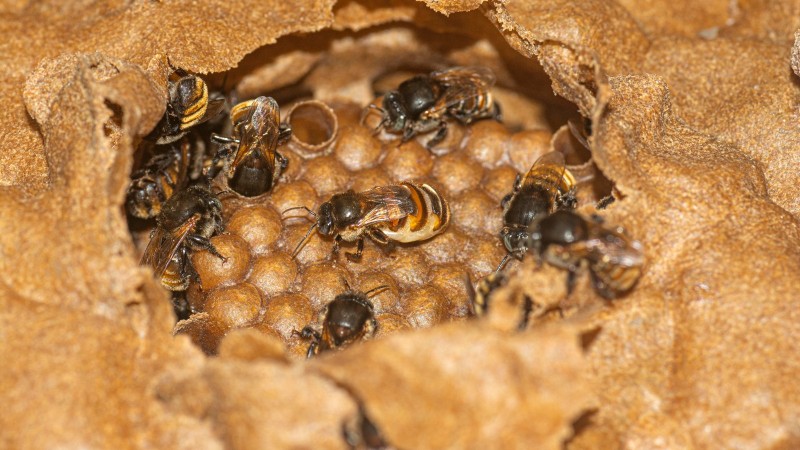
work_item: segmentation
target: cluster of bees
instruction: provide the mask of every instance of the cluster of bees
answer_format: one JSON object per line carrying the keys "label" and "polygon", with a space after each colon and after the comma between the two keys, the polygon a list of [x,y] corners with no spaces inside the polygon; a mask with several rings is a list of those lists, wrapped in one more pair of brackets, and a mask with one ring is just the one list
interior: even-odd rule
{"label": "cluster of bees", "polygon": [[[188,256],[202,249],[225,261],[209,239],[224,230],[222,204],[217,197],[231,192],[212,192],[212,180],[223,176],[232,192],[249,198],[267,193],[278,182],[289,161],[278,151],[292,136],[291,126],[281,122],[279,104],[269,96],[237,103],[230,108],[230,136],[212,134],[210,140],[217,150],[208,155],[185,137],[194,127],[216,118],[227,108],[225,98],[210,98],[207,84],[199,77],[176,69],[169,78],[169,97],[165,115],[146,140],[155,145],[155,153],[132,177],[126,200],[127,211],[132,217],[156,222],[140,263],[151,267],[163,286],[175,292],[185,291],[197,275]],[[560,152],[551,152],[538,159],[524,176],[518,176],[512,191],[503,200],[503,226],[499,236],[508,253],[494,273],[484,278],[472,292],[472,311],[481,316],[489,310],[493,291],[504,284],[509,275],[503,270],[509,259],[527,257],[567,270],[569,293],[579,272],[587,268],[597,292],[609,300],[628,292],[638,280],[643,262],[641,244],[628,238],[621,230],[606,226],[598,216],[587,218],[576,212],[575,182]],[[382,246],[426,241],[445,231],[451,219],[450,206],[440,191],[428,184],[405,181],[395,185],[378,186],[362,192],[347,191],[334,194],[315,211],[302,204],[284,211],[304,210],[314,221],[291,255],[295,258],[314,231],[333,238],[332,253],[337,254],[341,241],[356,242],[356,252],[344,254],[351,261],[360,261],[366,237]],[[386,131],[404,142],[423,134],[434,133],[426,145],[429,149],[446,138],[449,123],[456,122],[466,127],[476,120],[491,119],[501,121],[500,109],[490,91],[496,80],[490,69],[457,67],[410,78],[383,96],[381,106],[370,104],[361,115],[380,114],[380,120],[374,132]],[[310,342],[308,357],[372,336],[377,326],[370,298],[388,287],[382,285],[365,292],[352,289],[345,282],[346,290],[327,305],[321,316],[321,332],[311,325],[296,333]]]}

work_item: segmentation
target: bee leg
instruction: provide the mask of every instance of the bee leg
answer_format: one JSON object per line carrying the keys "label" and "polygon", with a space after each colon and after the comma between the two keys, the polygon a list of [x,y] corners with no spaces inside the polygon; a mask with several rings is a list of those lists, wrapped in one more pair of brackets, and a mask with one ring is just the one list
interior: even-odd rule
{"label": "bee leg", "polygon": [[616,200],[612,193],[604,197],[597,202],[596,207],[599,210],[607,208],[610,204],[614,203]]}
{"label": "bee leg", "polygon": [[493,112],[491,117],[495,120],[502,123],[503,119],[502,114],[502,110],[499,104],[500,103],[494,102]]}
{"label": "bee leg", "polygon": [[516,176],[514,184],[513,193],[514,193],[518,192],[521,187],[522,179],[522,175],[518,173]]}
{"label": "bee leg", "polygon": [[519,323],[517,327],[518,331],[523,331],[527,328],[529,321],[530,314],[533,308],[533,304],[532,300],[528,295],[524,295],[523,301],[523,305],[522,316]]}
{"label": "bee leg", "polygon": [[567,297],[571,295],[574,289],[576,283],[577,275],[577,271],[573,269],[568,269],[568,272],[566,281],[566,285]]}
{"label": "bee leg", "polygon": [[312,340],[311,344],[310,344],[306,355],[307,359],[313,356],[318,353],[319,343],[321,339],[320,333],[315,330],[310,326],[306,326],[299,332],[293,330],[292,334],[299,335],[301,339],[308,340]]}
{"label": "bee leg", "polygon": [[341,235],[337,234],[334,239],[334,244],[331,252],[330,259],[335,261],[338,254],[342,239]]}
{"label": "bee leg", "polygon": [[179,292],[172,292],[171,300],[176,317],[178,321],[185,320],[189,318],[192,312],[188,301],[186,298],[186,291],[181,291]]}
{"label": "bee leg", "polygon": [[513,198],[514,194],[513,193],[509,193],[503,197],[500,204],[502,208],[506,208],[507,205],[509,201]]}
{"label": "bee leg", "polygon": [[289,162],[287,158],[280,153],[276,151],[275,156],[279,164],[280,170],[279,174],[280,173],[281,173],[285,170],[288,165]]}
{"label": "bee leg", "polygon": [[345,252],[345,256],[351,261],[355,262],[360,260],[363,252],[364,244],[364,240],[362,236],[357,242],[357,249],[355,253]]}
{"label": "bee leg", "polygon": [[208,239],[200,235],[194,234],[189,234],[186,238],[192,246],[198,248],[203,249],[222,260],[223,262],[227,262],[227,258],[220,254],[217,249],[212,245]]}
{"label": "bee leg", "polygon": [[433,138],[428,141],[426,145],[426,148],[430,149],[434,147],[443,141],[447,135],[447,127],[446,122],[442,121],[439,126],[437,131]]}
{"label": "bee leg", "polygon": [[279,126],[278,145],[282,145],[289,141],[292,135],[292,130],[291,126],[287,123],[281,123]]}

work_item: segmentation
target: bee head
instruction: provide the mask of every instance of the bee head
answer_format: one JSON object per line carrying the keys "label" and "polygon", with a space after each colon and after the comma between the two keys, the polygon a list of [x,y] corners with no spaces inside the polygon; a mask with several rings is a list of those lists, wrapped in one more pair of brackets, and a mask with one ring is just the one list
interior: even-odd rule
{"label": "bee head", "polygon": [[324,202],[320,207],[317,214],[317,225],[320,233],[327,236],[332,234],[334,226],[334,221],[332,211],[332,207],[331,202]]}
{"label": "bee head", "polygon": [[519,260],[522,256],[527,250],[531,239],[530,233],[527,230],[508,227],[504,227],[500,233],[500,237],[508,252]]}
{"label": "bee head", "polygon": [[393,91],[386,94],[383,99],[382,104],[385,114],[384,120],[386,128],[393,132],[401,131],[405,128],[406,123],[409,119],[407,110],[402,100],[400,93],[396,91]]}
{"label": "bee head", "polygon": [[160,206],[165,200],[163,192],[159,190],[158,185],[154,180],[147,178],[141,178],[133,181],[127,195],[126,202],[126,206],[131,215],[140,218],[147,218],[151,217],[150,211],[155,214],[159,213],[156,209],[160,210]]}

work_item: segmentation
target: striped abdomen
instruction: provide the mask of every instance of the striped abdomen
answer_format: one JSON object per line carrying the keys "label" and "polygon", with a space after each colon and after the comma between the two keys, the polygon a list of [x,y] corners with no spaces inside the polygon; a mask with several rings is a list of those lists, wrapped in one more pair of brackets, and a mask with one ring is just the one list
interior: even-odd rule
{"label": "striped abdomen", "polygon": [[492,94],[488,92],[478,95],[462,101],[455,105],[448,108],[448,113],[465,123],[469,123],[477,119],[495,117],[496,111]]}
{"label": "striped abdomen", "polygon": [[180,248],[175,253],[170,261],[161,277],[161,282],[163,286],[171,291],[185,291],[188,287],[190,280],[187,273],[188,256],[184,248]]}
{"label": "striped abdomen", "polygon": [[407,243],[420,241],[428,239],[444,231],[450,219],[450,207],[441,194],[428,184],[417,185],[407,182],[400,184],[409,191],[409,195],[415,207],[415,211],[401,219],[376,226],[387,238],[394,241]]}
{"label": "striped abdomen", "polygon": [[590,268],[595,281],[595,286],[600,294],[602,296],[609,299],[614,298],[618,295],[627,292],[636,284],[642,273],[642,265],[629,266],[605,262],[601,259],[600,261],[592,262]]}
{"label": "striped abdomen", "polygon": [[208,89],[206,84],[201,78],[193,76],[183,77],[179,82],[180,84],[178,91],[180,96],[178,102],[182,108],[180,116],[180,130],[185,130],[193,126],[201,121],[205,115],[208,104]]}

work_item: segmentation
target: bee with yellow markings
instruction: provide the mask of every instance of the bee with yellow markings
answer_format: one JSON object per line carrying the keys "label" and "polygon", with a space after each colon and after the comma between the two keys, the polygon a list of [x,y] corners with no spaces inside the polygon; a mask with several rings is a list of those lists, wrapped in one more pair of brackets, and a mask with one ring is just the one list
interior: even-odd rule
{"label": "bee with yellow markings", "polygon": [[322,326],[322,332],[317,331],[310,325],[305,327],[298,334],[304,339],[312,340],[307,352],[308,358],[325,351],[340,349],[360,340],[366,340],[371,338],[377,329],[378,324],[374,316],[374,308],[369,299],[389,287],[384,285],[376,287],[365,292],[352,291],[345,280],[346,292],[336,296],[334,300],[328,304],[320,315]]}
{"label": "bee with yellow markings", "polygon": [[569,271],[567,290],[572,291],[576,274],[582,265],[586,265],[591,275],[594,288],[603,298],[610,299],[616,298],[631,290],[641,276],[644,259],[641,243],[627,237],[621,228],[613,229],[602,226],[602,219],[596,217],[591,221],[572,211],[561,210],[541,219],[535,223],[529,235],[528,247],[543,261]]}
{"label": "bee with yellow markings", "polygon": [[212,167],[223,166],[231,189],[244,196],[256,196],[270,191],[289,161],[277,151],[277,147],[287,141],[291,136],[291,128],[286,124],[280,124],[280,107],[272,97],[262,97],[239,103],[233,107],[230,114],[233,125],[232,137],[225,137],[212,133],[211,141],[223,145],[215,156]]}
{"label": "bee with yellow markings", "polygon": [[[467,275],[465,281],[469,298],[469,304],[471,315],[479,317],[486,316],[491,308],[493,295],[496,290],[506,285],[509,279],[505,272],[499,271],[489,274],[480,280],[474,288],[468,276]],[[523,295],[521,299],[522,307],[521,316],[517,328],[520,331],[526,329],[529,321],[530,314],[533,308],[533,303],[530,297]]]}
{"label": "bee with yellow markings", "polygon": [[188,170],[190,158],[190,145],[187,141],[183,141],[179,148],[171,147],[167,152],[154,155],[143,168],[136,171],[131,175],[132,179],[126,195],[126,208],[132,216],[143,219],[149,219],[158,216],[164,203],[171,197],[176,190],[180,190],[187,181]]}
{"label": "bee with yellow markings", "polygon": [[174,142],[184,136],[190,128],[205,122],[215,117],[223,110],[225,103],[224,98],[209,99],[208,85],[199,77],[188,73],[180,69],[175,69],[168,78],[168,93],[169,97],[165,114],[155,128],[145,139],[153,141],[157,144],[166,144]]}
{"label": "bee with yellow markings", "polygon": [[168,290],[181,291],[187,289],[193,271],[188,257],[192,250],[206,250],[221,259],[225,259],[209,241],[212,235],[222,231],[222,205],[206,184],[195,184],[178,192],[167,200],[157,218],[157,227],[153,232],[140,264],[152,266],[155,275]]}
{"label": "bee with yellow markings", "polygon": [[521,259],[527,250],[530,239],[529,227],[538,219],[562,209],[575,209],[577,202],[574,191],[576,183],[574,176],[566,169],[564,155],[555,151],[546,154],[537,159],[524,177],[517,177],[513,192],[507,195],[502,201],[504,226],[500,233],[500,237],[509,253],[504,258],[498,267],[499,271],[512,256]]}
{"label": "bee with yellow markings", "polygon": [[293,257],[297,255],[313,230],[317,227],[324,236],[336,235],[332,253],[337,254],[341,240],[349,242],[357,241],[357,250],[355,254],[345,253],[350,260],[359,260],[363,250],[364,235],[385,246],[391,242],[411,243],[429,239],[444,231],[450,220],[450,212],[449,205],[439,192],[427,184],[416,185],[407,181],[397,185],[376,187],[364,192],[356,193],[351,190],[344,193],[333,195],[330,200],[322,204],[317,213],[303,206],[289,209],[305,209],[317,219],[293,252]]}
{"label": "bee with yellow markings", "polygon": [[490,91],[495,82],[495,77],[492,71],[485,67],[455,67],[425,75],[420,75],[402,82],[396,91],[391,91],[383,97],[382,108],[372,105],[367,108],[378,110],[383,116],[375,132],[386,129],[390,132],[403,134],[402,140],[406,142],[418,134],[438,130],[433,138],[426,144],[428,148],[434,147],[446,137],[447,131],[446,118],[453,118],[466,126],[476,120],[487,118],[501,119],[500,110]]}

